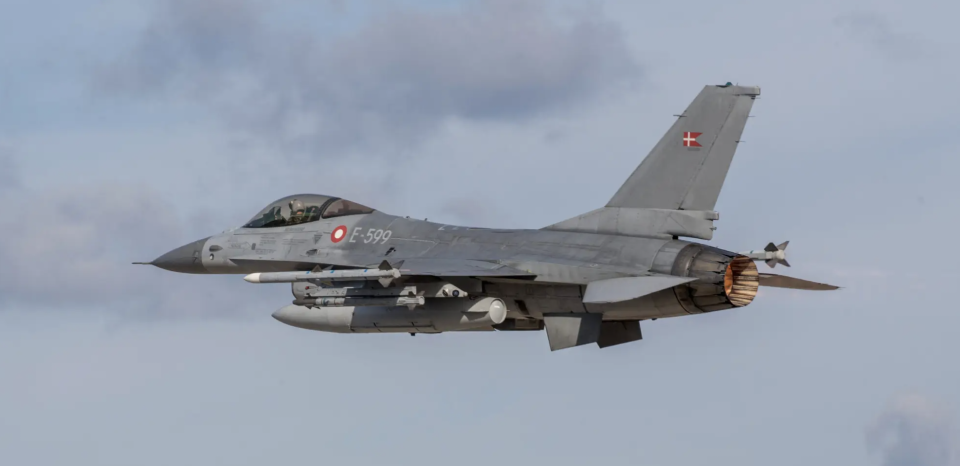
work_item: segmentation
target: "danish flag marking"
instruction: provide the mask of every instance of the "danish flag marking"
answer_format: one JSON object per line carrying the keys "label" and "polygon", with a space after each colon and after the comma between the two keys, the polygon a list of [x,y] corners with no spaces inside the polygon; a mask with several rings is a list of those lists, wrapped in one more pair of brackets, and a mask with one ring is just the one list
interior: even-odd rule
{"label": "danish flag marking", "polygon": [[700,143],[697,142],[697,138],[703,133],[700,132],[683,132],[683,147],[702,147]]}

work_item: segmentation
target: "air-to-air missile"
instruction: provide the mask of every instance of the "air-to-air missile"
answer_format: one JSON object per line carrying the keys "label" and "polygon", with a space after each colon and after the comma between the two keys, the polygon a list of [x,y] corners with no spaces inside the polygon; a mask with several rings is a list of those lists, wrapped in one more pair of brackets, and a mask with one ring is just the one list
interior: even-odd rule
{"label": "air-to-air missile", "polygon": [[387,268],[375,269],[357,269],[297,272],[281,272],[253,273],[245,276],[244,280],[250,283],[289,283],[309,281],[327,281],[332,282],[355,281],[378,281],[386,287],[394,280],[402,276],[398,269],[387,266]]}
{"label": "air-to-air missile", "polygon": [[756,261],[764,261],[769,267],[774,268],[777,264],[781,264],[787,267],[790,267],[790,263],[786,261],[785,250],[789,244],[789,240],[777,245],[771,242],[762,250],[753,250],[739,253]]}

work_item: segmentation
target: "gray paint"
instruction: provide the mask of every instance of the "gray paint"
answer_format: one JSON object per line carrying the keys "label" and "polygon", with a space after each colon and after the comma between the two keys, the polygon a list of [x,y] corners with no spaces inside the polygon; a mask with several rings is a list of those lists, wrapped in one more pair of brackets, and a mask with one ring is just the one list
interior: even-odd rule
{"label": "gray paint", "polygon": [[475,301],[456,299],[431,299],[423,306],[412,309],[382,306],[310,307],[294,305],[288,305],[272,313],[275,319],[289,325],[306,329],[338,333],[437,333],[445,331],[482,330],[491,330],[492,326],[503,323],[507,316],[503,300],[487,297]]}
{"label": "gray paint", "polygon": [[[713,210],[721,189],[754,100],[760,93],[759,87],[732,86],[706,86],[699,94],[609,202],[606,207],[651,208],[693,210]],[[701,133],[690,145],[682,144],[684,133]]]}
{"label": "gray paint", "polygon": [[589,344],[597,342],[600,336],[602,319],[600,315],[594,314],[572,315],[561,315],[544,315],[546,330],[551,351]]}
{"label": "gray paint", "polygon": [[201,255],[206,244],[209,238],[204,238],[177,248],[148,263],[167,270],[184,273],[204,273],[205,269],[201,265]]}
{"label": "gray paint", "polygon": [[[156,266],[179,272],[223,274],[281,274],[252,276],[293,282],[295,303],[309,306],[286,306],[275,314],[278,320],[307,329],[352,333],[406,331],[413,333],[498,328],[502,330],[540,328],[526,321],[545,321],[553,350],[597,341],[601,321],[627,322],[716,311],[750,304],[760,283],[752,261],[729,251],[677,239],[681,236],[710,239],[719,213],[712,211],[758,88],[726,85],[706,87],[605,207],[540,230],[474,228],[437,223],[387,214],[354,204],[353,211],[332,196],[302,194],[278,200],[257,214],[248,225],[178,248],[152,262]],[[351,284],[320,278],[325,276],[383,275],[389,273],[381,282],[384,290],[369,299],[333,300],[339,307],[315,306],[329,298],[309,296],[301,281],[328,288],[350,288]],[[459,319],[470,299],[495,299],[507,309],[503,318],[476,322]],[[414,299],[401,290],[424,288],[445,282],[471,294],[469,300]],[[607,342],[629,341],[640,333],[624,326]],[[410,307],[351,306],[347,303],[375,304],[390,302],[414,303]],[[781,286],[800,283],[767,275],[762,282]]]}
{"label": "gray paint", "polygon": [[713,221],[719,219],[719,213],[710,211],[655,209],[608,207],[592,211],[545,228],[549,230],[608,234],[626,236],[655,237],[659,238],[688,237],[708,240],[712,239],[714,230]]}
{"label": "gray paint", "polygon": [[696,280],[697,278],[665,276],[650,276],[648,277],[624,277],[594,281],[588,284],[583,299],[584,304],[599,304],[620,302],[631,300],[666,289]]}
{"label": "gray paint", "polygon": [[630,342],[637,341],[642,339],[642,332],[638,321],[611,321],[602,323],[600,333],[597,344],[600,348],[604,348]]}

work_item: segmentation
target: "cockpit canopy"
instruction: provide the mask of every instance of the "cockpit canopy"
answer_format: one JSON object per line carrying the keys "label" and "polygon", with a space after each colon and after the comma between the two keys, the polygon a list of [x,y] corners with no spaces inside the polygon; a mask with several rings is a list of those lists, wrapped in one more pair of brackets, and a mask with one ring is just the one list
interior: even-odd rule
{"label": "cockpit canopy", "polygon": [[242,228],[268,228],[283,227],[313,222],[318,220],[350,215],[367,214],[374,212],[374,209],[343,199],[321,195],[307,194],[302,194],[282,198],[270,204],[262,210],[246,224]]}

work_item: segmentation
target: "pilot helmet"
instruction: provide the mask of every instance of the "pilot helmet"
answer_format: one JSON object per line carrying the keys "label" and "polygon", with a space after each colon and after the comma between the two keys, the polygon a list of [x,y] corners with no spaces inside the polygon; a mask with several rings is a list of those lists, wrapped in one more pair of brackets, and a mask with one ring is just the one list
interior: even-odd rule
{"label": "pilot helmet", "polygon": [[289,204],[290,209],[292,216],[303,212],[304,206],[303,202],[296,199],[292,199]]}

